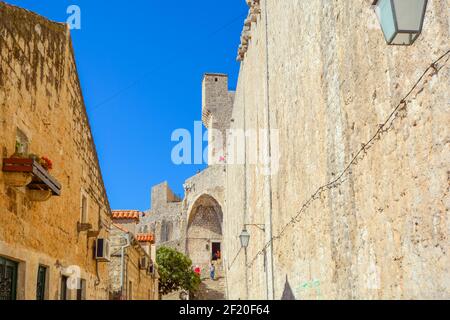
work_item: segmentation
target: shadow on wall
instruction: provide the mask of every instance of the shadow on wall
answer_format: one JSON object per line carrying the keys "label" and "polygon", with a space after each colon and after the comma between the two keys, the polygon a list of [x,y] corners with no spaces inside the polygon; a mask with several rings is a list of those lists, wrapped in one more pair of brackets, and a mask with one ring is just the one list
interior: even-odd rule
{"label": "shadow on wall", "polygon": [[296,299],[293,292],[288,279],[288,277],[286,274],[286,280],[284,289],[283,294],[281,298],[281,300],[296,300]]}

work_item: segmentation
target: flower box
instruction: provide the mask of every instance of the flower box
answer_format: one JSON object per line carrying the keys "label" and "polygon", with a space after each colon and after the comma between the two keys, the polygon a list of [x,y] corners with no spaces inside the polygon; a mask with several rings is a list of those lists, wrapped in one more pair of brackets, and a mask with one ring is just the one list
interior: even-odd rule
{"label": "flower box", "polygon": [[[17,186],[26,186],[29,190],[46,191],[50,191],[51,195],[61,196],[61,185],[55,178],[50,175],[48,171],[41,166],[35,159],[13,158],[8,158],[3,160],[3,166],[2,171],[6,174],[5,182]],[[45,198],[45,193],[33,193],[31,197],[40,198],[38,199]],[[39,197],[38,194],[42,194]]]}

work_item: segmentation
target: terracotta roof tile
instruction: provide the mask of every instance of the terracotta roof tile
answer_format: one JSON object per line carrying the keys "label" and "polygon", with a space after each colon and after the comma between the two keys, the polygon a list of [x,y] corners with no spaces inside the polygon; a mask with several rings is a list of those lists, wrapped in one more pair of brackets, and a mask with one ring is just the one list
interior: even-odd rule
{"label": "terracotta roof tile", "polygon": [[115,219],[134,219],[139,220],[141,212],[136,210],[113,210],[112,213],[112,218]]}
{"label": "terracotta roof tile", "polygon": [[154,238],[153,234],[138,234],[137,236],[136,234],[136,239],[140,242],[147,242],[154,243]]}

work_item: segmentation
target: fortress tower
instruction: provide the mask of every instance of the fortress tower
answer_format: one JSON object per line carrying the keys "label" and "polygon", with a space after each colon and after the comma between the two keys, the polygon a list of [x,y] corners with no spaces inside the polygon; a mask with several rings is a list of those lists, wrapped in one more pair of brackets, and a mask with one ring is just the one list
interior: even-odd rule
{"label": "fortress tower", "polygon": [[226,146],[226,133],[230,126],[231,117],[234,100],[234,92],[228,90],[228,77],[226,74],[208,73],[204,75],[202,83],[202,120],[205,126],[208,130],[208,140],[209,144],[208,151],[208,165],[225,164]]}

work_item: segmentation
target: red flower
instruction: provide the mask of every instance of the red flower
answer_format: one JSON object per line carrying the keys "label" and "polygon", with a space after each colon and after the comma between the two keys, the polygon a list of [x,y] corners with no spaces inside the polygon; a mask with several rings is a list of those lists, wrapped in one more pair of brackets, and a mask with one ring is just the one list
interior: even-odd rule
{"label": "red flower", "polygon": [[51,160],[49,158],[45,157],[41,157],[41,165],[47,170],[51,170],[53,168],[53,164]]}

